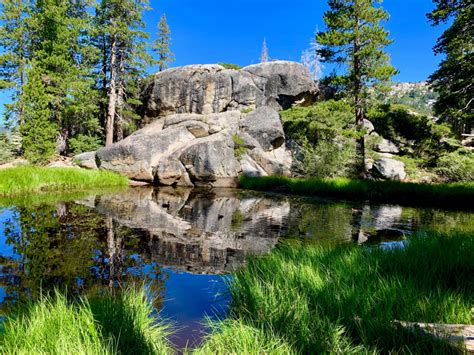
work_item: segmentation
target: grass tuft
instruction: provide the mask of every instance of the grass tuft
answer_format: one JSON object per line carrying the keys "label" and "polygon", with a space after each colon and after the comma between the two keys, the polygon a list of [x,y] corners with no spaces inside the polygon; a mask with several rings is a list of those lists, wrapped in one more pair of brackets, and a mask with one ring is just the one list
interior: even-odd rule
{"label": "grass tuft", "polygon": [[7,319],[4,323],[0,333],[0,352],[6,354],[158,354],[171,354],[173,351],[166,339],[169,334],[168,328],[151,316],[153,308],[147,298],[145,289],[129,287],[115,295],[107,293],[99,297],[69,301],[67,297],[56,291],[54,295],[41,297],[38,301],[20,309],[20,313]]}
{"label": "grass tuft", "polygon": [[376,202],[390,203],[414,206],[420,205],[425,206],[437,206],[447,208],[460,208],[470,210],[474,208],[474,183],[434,184],[428,184],[408,183],[392,181],[381,181],[353,180],[344,178],[330,179],[300,179],[275,176],[271,177],[241,177],[240,186],[245,189],[264,191],[271,191],[289,193],[299,195],[325,197],[350,200],[370,200]]}
{"label": "grass tuft", "polygon": [[51,168],[28,166],[18,167],[0,170],[0,196],[5,197],[10,197],[40,192],[82,190],[80,189],[120,186],[127,186],[128,180],[127,178],[112,172],[97,170],[90,170],[75,168]]}
{"label": "grass tuft", "polygon": [[472,324],[471,311],[474,301],[474,236],[469,234],[440,235],[431,233],[411,237],[404,248],[381,249],[347,245],[338,246],[297,244],[284,245],[268,256],[250,259],[247,266],[239,271],[230,283],[230,288],[233,299],[231,309],[233,318],[246,325],[264,331],[266,336],[275,337],[292,346],[296,353],[456,353],[457,349],[453,349],[447,342],[416,334],[400,328],[395,321]]}

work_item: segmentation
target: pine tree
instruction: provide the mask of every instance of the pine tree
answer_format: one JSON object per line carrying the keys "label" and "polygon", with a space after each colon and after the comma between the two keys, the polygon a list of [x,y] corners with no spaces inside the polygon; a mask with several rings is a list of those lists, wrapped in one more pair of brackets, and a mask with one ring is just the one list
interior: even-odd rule
{"label": "pine tree", "polygon": [[26,75],[29,45],[30,39],[28,23],[29,11],[31,7],[29,0],[0,0],[0,89],[8,89],[11,93],[11,99],[12,103],[6,105],[6,114],[7,120],[12,124],[21,123],[22,110],[19,104],[19,100],[26,82]]}
{"label": "pine tree", "polygon": [[127,89],[128,83],[136,81],[142,76],[147,65],[152,62],[151,57],[146,50],[146,40],[149,36],[141,30],[144,26],[142,19],[143,12],[148,9],[148,0],[102,0],[96,10],[96,45],[101,52],[102,58],[98,63],[100,76],[98,82],[100,89],[107,93],[104,108],[104,121],[106,140],[106,145],[113,144],[115,136],[118,140],[123,139],[123,129],[128,118],[124,117],[127,101],[135,99],[127,97]]}
{"label": "pine tree", "polygon": [[470,0],[434,0],[436,7],[428,16],[432,24],[436,26],[452,19],[452,24],[440,37],[434,49],[436,54],[444,54],[445,58],[441,62],[438,69],[431,76],[429,80],[438,94],[438,98],[434,106],[435,113],[444,121],[449,122],[457,134],[470,133],[474,128],[474,3]]}
{"label": "pine tree", "polygon": [[329,10],[323,15],[327,28],[325,32],[318,33],[317,40],[323,47],[319,51],[323,61],[346,65],[347,69],[347,74],[338,78],[344,84],[355,106],[355,121],[359,134],[357,141],[356,167],[361,174],[365,171],[365,147],[363,127],[365,112],[365,103],[367,96],[367,89],[370,85],[389,80],[397,72],[389,63],[389,57],[384,51],[384,47],[393,42],[388,39],[388,32],[382,27],[381,22],[387,20],[389,16],[379,5],[382,0],[328,0]]}
{"label": "pine tree", "polygon": [[33,63],[33,67],[28,70],[27,77],[27,83],[24,88],[24,93],[21,98],[21,102],[24,112],[23,122],[20,127],[20,132],[22,136],[22,148],[24,156],[32,163],[44,163],[56,153],[56,141],[59,131],[59,127],[53,120],[54,115],[50,104],[51,100],[51,95],[47,94],[46,85],[41,72],[37,70],[38,66]]}
{"label": "pine tree", "polygon": [[[30,56],[35,59],[30,63],[30,76],[34,77],[37,84],[41,83],[46,95],[43,98],[51,116],[48,120],[53,123],[59,132],[55,140],[58,153],[67,153],[69,140],[80,135],[96,135],[100,133],[100,127],[97,118],[97,96],[93,86],[93,79],[91,75],[93,47],[89,44],[89,32],[90,19],[88,13],[88,0],[77,0],[73,2],[66,0],[37,0],[31,12],[30,26],[31,30],[31,41]],[[34,135],[35,122],[28,122],[22,130],[23,136]],[[33,105],[27,100],[36,100],[35,96],[25,90],[24,97],[21,101],[26,105]],[[32,83],[28,83],[28,90],[35,90]],[[37,116],[30,114],[28,120],[35,120]],[[30,133],[26,128],[34,129]],[[26,139],[25,144],[31,141]]]}
{"label": "pine tree", "polygon": [[163,14],[159,22],[158,27],[157,38],[153,45],[153,49],[158,57],[157,62],[160,72],[168,68],[168,63],[175,59],[170,49],[171,41],[171,35],[166,16],[167,15]]}
{"label": "pine tree", "polygon": [[268,53],[268,49],[267,45],[266,38],[264,38],[262,46],[262,50],[260,59],[261,63],[265,63],[268,62],[269,58]]}

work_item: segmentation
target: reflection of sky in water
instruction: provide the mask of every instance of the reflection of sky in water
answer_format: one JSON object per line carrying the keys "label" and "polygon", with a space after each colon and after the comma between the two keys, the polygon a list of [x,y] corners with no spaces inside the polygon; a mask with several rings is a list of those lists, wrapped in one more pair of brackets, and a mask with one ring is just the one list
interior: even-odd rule
{"label": "reflection of sky in water", "polygon": [[[8,257],[10,258],[15,256],[13,246],[6,243],[5,230],[5,226],[6,222],[12,221],[14,216],[13,210],[9,209],[4,209],[0,208],[0,256],[4,257]],[[0,304],[4,299],[6,295],[4,287],[0,287]],[[15,230],[19,230],[18,226],[15,222]]]}

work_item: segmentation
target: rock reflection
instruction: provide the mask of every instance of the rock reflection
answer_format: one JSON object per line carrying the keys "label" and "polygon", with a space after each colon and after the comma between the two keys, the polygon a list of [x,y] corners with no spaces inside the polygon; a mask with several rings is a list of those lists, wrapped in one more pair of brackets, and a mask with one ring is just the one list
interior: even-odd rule
{"label": "rock reflection", "polygon": [[[144,231],[148,237],[148,246],[152,260],[158,261],[162,266],[177,268],[194,273],[218,274],[232,271],[244,262],[246,255],[257,255],[269,252],[276,245],[278,238],[286,232],[286,223],[290,208],[289,202],[269,200],[261,197],[242,197],[230,190],[199,190],[164,188],[159,189],[147,188],[140,188],[118,195],[104,195],[94,199],[94,205],[97,211],[123,226]],[[91,200],[77,202],[91,206]]]}

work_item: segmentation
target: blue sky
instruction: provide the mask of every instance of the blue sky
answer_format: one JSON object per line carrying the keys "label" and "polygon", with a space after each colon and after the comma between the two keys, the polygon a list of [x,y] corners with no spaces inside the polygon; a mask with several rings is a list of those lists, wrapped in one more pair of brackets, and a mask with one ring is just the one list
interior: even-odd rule
{"label": "blue sky", "polygon": [[[271,59],[292,60],[299,61],[303,50],[307,48],[316,27],[324,28],[322,16],[327,7],[327,0],[235,0],[227,1],[205,0],[151,0],[152,11],[148,11],[145,15],[147,30],[151,35],[151,41],[155,38],[156,26],[162,13],[166,13],[172,33],[173,42],[172,47],[176,60],[171,66],[178,66],[199,63],[213,63],[222,62],[235,63],[243,66],[258,63],[264,36],[267,40]],[[440,58],[433,55],[432,48],[443,29],[431,27],[427,22],[425,14],[433,8],[432,0],[385,0],[383,5],[392,16],[386,25],[394,42],[388,49],[392,58],[392,62],[401,72],[395,77],[395,81],[424,81],[436,68]],[[0,104],[8,101],[6,93],[0,93]],[[1,104],[0,113],[4,110]]]}

